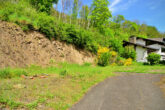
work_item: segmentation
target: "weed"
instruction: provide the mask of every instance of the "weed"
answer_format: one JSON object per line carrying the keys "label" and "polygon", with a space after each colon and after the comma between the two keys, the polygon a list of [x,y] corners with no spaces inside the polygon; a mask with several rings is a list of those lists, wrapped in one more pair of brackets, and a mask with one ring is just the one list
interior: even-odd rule
{"label": "weed", "polygon": [[16,108],[23,106],[23,104],[21,103],[16,102],[12,100],[7,99],[1,96],[0,97],[0,103],[4,105],[11,106],[9,107],[13,109]]}
{"label": "weed", "polygon": [[0,78],[11,78],[12,76],[11,72],[10,72],[9,68],[4,69],[0,70]]}
{"label": "weed", "polygon": [[35,101],[26,105],[28,107],[26,108],[32,109],[37,107],[38,105],[38,101]]}
{"label": "weed", "polygon": [[60,75],[63,76],[67,76],[68,75],[68,71],[66,70],[64,70],[60,72]]}

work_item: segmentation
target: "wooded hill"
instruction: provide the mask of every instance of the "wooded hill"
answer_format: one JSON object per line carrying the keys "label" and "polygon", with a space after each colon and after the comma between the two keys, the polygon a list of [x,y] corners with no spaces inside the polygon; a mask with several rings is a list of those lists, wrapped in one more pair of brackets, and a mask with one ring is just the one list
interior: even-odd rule
{"label": "wooded hill", "polygon": [[0,20],[5,21],[12,22],[18,24],[24,31],[28,31],[33,30],[38,31],[46,35],[50,39],[55,39],[76,45],[79,48],[84,48],[95,53],[96,53],[99,46],[110,47],[115,51],[116,51],[120,54],[123,50],[122,43],[123,40],[127,40],[132,35],[136,35],[140,37],[148,38],[157,37],[165,37],[165,34],[159,32],[156,27],[145,25],[147,24],[141,24],[137,22],[133,22],[125,19],[124,16],[120,15],[116,16],[112,16],[111,12],[108,7],[109,3],[108,0],[93,0],[91,7],[87,6],[88,5],[83,5],[81,0],[63,0],[59,1],[62,5],[61,12],[58,11],[58,0],[5,0],[0,0]]}

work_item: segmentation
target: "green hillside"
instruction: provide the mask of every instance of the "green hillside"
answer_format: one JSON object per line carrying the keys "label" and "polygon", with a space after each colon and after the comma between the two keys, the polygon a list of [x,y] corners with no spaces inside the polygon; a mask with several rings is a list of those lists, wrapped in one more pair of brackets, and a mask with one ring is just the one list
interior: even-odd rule
{"label": "green hillside", "polygon": [[[39,1],[33,0],[1,0],[0,7],[0,19],[3,21],[13,22],[17,24],[25,31],[35,30],[40,32],[46,35],[50,39],[56,39],[70,43],[75,45],[80,48],[84,48],[95,53],[96,53],[99,46],[110,47],[117,52],[121,53],[122,47],[122,40],[128,40],[129,36],[134,35],[147,38],[148,37],[161,37],[165,36],[165,35],[159,32],[155,27],[144,24],[138,24],[134,22],[127,20],[121,15],[116,16],[112,16],[111,12],[108,8],[109,2],[106,0],[94,0],[91,7],[85,6],[80,5],[80,0],[75,0],[71,2],[66,1],[68,5],[64,5],[62,13],[59,13],[56,8],[52,6],[58,2],[58,0],[37,0]],[[69,7],[69,3],[73,3],[73,8]]]}

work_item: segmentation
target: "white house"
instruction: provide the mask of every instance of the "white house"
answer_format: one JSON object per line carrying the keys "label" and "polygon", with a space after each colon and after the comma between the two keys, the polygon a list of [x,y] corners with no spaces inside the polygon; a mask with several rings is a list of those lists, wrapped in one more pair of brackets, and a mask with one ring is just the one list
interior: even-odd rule
{"label": "white house", "polygon": [[136,57],[137,62],[147,62],[147,58],[148,54],[152,53],[153,52],[158,54],[161,55],[161,60],[165,60],[165,38],[155,38],[149,39],[143,38],[132,36],[131,35],[129,42],[125,41],[124,40],[123,46],[134,46],[135,49],[137,54],[137,59]]}

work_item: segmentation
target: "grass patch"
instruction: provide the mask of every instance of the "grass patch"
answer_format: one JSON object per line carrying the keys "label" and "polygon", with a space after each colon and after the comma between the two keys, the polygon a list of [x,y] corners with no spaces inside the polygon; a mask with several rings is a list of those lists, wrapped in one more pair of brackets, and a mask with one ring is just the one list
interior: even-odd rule
{"label": "grass patch", "polygon": [[6,78],[4,79],[9,78],[9,79],[15,77],[20,77],[22,75],[28,75],[26,71],[23,69],[15,69],[7,68],[3,68],[5,69],[0,69],[0,78]]}
{"label": "grass patch", "polygon": [[[65,110],[72,106],[75,102],[79,101],[83,96],[89,89],[89,88],[106,79],[106,78],[116,75],[112,73],[118,72],[143,73],[153,73],[151,74],[165,73],[165,66],[158,65],[152,66],[145,66],[141,64],[137,64],[137,63],[131,66],[109,66],[105,67],[93,66],[91,64],[87,64],[87,63],[83,65],[63,63],[59,63],[59,64],[55,66],[45,67],[35,66],[37,65],[31,65],[30,67],[24,68],[13,68],[1,69],[1,71],[7,71],[12,74],[10,78],[6,77],[0,78],[2,78],[0,84],[0,94],[1,92],[0,99],[0,107],[8,108],[8,107],[12,109],[15,108],[22,108],[33,109],[46,109]],[[21,75],[26,73],[24,73],[25,71],[28,76],[47,74],[48,74],[48,77],[44,78],[40,78],[38,77],[33,79],[29,79],[17,78]],[[15,85],[20,85],[18,84],[23,85],[24,88],[15,88],[14,89]]]}

